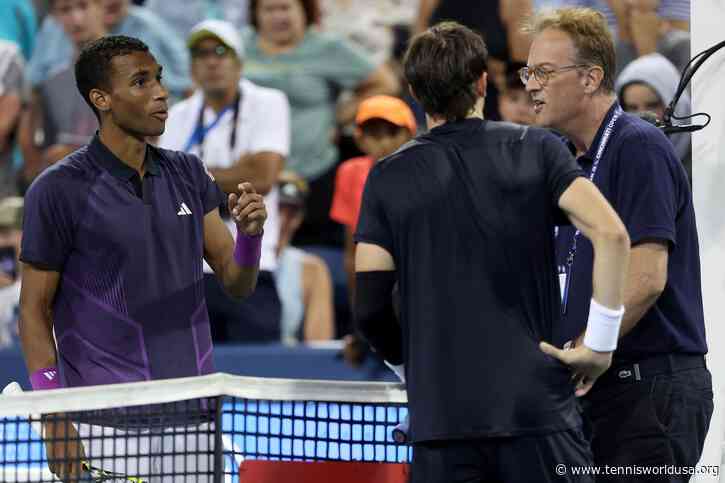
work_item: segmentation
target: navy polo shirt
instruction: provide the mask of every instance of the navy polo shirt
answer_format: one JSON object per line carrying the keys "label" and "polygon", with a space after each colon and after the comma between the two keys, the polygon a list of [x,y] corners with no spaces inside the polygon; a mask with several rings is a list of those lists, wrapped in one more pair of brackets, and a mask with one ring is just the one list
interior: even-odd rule
{"label": "navy polo shirt", "polygon": [[[594,182],[615,209],[627,228],[633,247],[640,243],[655,241],[666,243],[669,249],[667,282],[664,291],[631,332],[620,340],[615,356],[617,360],[631,361],[668,353],[703,354],[707,352],[702,301],[699,251],[692,195],[685,171],[674,151],[672,144],[659,129],[636,116],[623,113],[616,123],[599,163]],[[560,345],[578,336],[585,330],[592,291],[593,252],[591,243],[582,235],[578,239],[569,287],[567,310],[554,340]],[[579,165],[589,174],[603,134],[617,107],[615,102],[603,121],[587,153],[578,158]],[[565,265],[575,231],[573,227],[560,227],[557,238],[557,261],[561,270]]]}
{"label": "navy polo shirt", "polygon": [[40,268],[60,272],[61,276],[52,310],[62,385],[67,387],[202,375],[213,371],[210,325],[204,295],[202,264],[204,243],[203,220],[205,214],[218,207],[225,197],[195,156],[147,146],[144,178],[117,158],[96,136],[92,142],[46,170],[31,186],[26,196],[21,261]]}

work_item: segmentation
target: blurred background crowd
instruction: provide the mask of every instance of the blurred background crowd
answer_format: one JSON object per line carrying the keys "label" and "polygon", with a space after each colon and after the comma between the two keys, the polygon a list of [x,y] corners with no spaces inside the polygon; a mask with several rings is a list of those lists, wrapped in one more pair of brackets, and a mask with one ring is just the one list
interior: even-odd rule
{"label": "blurred background crowd", "polygon": [[[297,342],[343,338],[353,332],[349,307],[354,282],[352,241],[366,176],[373,165],[425,129],[425,116],[408,93],[401,71],[401,59],[409,37],[442,20],[453,19],[482,33],[490,52],[486,118],[528,124],[534,121],[533,106],[517,73],[526,63],[530,41],[520,28],[522,20],[535,9],[584,5],[601,11],[607,18],[617,45],[617,95],[627,111],[650,111],[661,118],[674,95],[681,72],[690,58],[690,0],[182,0],[1,0],[0,5],[0,348],[16,344],[20,270],[17,261],[22,225],[23,195],[30,183],[47,168],[89,141],[98,128],[97,120],[75,87],[74,60],[83,45],[104,35],[123,34],[145,41],[162,67],[172,106],[164,135],[151,141],[165,148],[189,151],[199,156],[225,192],[233,191],[240,180],[251,181],[265,197],[270,218],[266,224],[258,290],[242,304],[228,298],[209,269],[204,277],[215,343]],[[678,134],[671,138],[689,174],[691,162],[690,134]],[[683,116],[691,111],[688,95],[682,97],[674,113]],[[348,350],[351,361],[360,358],[353,343]]]}

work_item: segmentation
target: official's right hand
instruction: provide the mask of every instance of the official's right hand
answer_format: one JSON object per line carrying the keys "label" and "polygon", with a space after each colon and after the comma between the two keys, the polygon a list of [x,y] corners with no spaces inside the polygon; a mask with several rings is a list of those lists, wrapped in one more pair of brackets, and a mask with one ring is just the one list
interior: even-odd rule
{"label": "official's right hand", "polygon": [[610,367],[612,360],[612,352],[596,352],[582,344],[572,349],[567,350],[563,350],[545,342],[540,342],[540,349],[545,353],[557,359],[569,367],[572,371],[572,379],[575,384],[575,393],[577,397],[581,397],[588,393],[597,379]]}
{"label": "official's right hand", "polygon": [[58,415],[48,417],[43,423],[45,444],[49,468],[51,472],[64,482],[77,482],[82,474],[81,462],[85,459],[84,450],[77,431],[71,422]]}

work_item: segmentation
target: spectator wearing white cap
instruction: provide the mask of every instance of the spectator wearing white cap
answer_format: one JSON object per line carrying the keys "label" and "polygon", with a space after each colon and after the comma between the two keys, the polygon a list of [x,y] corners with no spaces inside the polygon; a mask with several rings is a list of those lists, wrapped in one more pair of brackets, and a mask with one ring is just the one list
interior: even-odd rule
{"label": "spectator wearing white cap", "polygon": [[[238,30],[233,24],[219,20],[204,20],[192,29],[187,43],[192,59],[191,71],[198,90],[189,98],[174,105],[170,111],[165,131],[159,140],[160,147],[188,152],[199,156],[222,190],[228,193],[237,192],[239,180],[251,182],[257,192],[264,194],[268,211],[257,287],[253,295],[241,302],[229,299],[209,267],[205,265],[206,299],[212,325],[212,333],[217,342],[250,342],[279,341],[281,308],[273,277],[277,265],[276,250],[279,234],[278,196],[277,179],[289,151],[290,139],[289,107],[286,96],[280,91],[258,86],[242,78],[244,49]],[[230,231],[236,237],[234,221],[227,220]]]}

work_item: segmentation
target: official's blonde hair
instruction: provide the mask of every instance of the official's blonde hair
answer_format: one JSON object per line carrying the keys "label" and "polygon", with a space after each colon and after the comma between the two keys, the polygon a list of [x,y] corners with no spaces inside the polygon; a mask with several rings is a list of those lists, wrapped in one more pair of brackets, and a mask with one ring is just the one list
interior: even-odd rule
{"label": "official's blonde hair", "polygon": [[554,10],[546,10],[532,16],[524,26],[524,31],[530,34],[537,35],[548,29],[556,29],[568,34],[574,45],[577,57],[575,63],[594,65],[602,68],[604,75],[600,89],[610,93],[614,91],[615,63],[615,50],[613,38],[603,14],[597,11],[587,8],[563,8]]}

